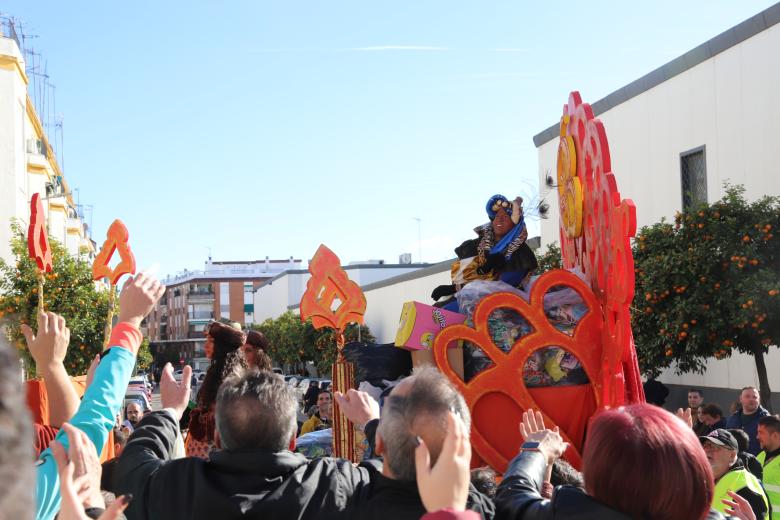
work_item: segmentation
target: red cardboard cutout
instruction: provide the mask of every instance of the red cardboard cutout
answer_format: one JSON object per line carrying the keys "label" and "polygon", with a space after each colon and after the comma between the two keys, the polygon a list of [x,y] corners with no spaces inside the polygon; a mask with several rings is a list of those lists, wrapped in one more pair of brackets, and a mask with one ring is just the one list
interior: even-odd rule
{"label": "red cardboard cutout", "polygon": [[[341,337],[348,323],[354,322],[362,324],[366,306],[366,300],[359,286],[348,278],[347,274],[341,267],[339,258],[325,245],[320,245],[309,265],[311,276],[300,304],[300,313],[303,321],[311,317],[313,325],[317,329],[328,327],[333,328]],[[341,302],[337,309],[331,310],[332,305],[337,299]]]}
{"label": "red cardboard cutout", "polygon": [[[362,324],[366,306],[365,296],[359,286],[348,278],[347,274],[341,267],[340,260],[329,248],[321,244],[309,265],[311,276],[301,300],[300,313],[303,322],[311,317],[313,326],[317,329],[329,327],[336,331],[337,358],[332,367],[332,386],[334,391],[345,394],[350,388],[354,388],[354,366],[345,360],[343,354],[345,327],[352,322]],[[333,401],[333,456],[358,462],[355,437],[355,428],[339,409],[338,403]],[[337,299],[340,303],[335,310],[331,308]]]}
{"label": "red cardboard cutout", "polygon": [[28,249],[30,258],[35,261],[40,271],[45,272],[52,272],[52,257],[47,234],[45,222],[45,215],[39,192],[32,195],[30,207],[31,211],[27,237],[28,241]]}
{"label": "red cardboard cutout", "polygon": [[[110,283],[115,286],[123,274],[135,274],[136,270],[136,265],[134,256],[128,244],[129,236],[129,232],[121,220],[117,219],[111,225],[107,232],[107,237],[99,253],[93,263],[93,279],[98,280],[104,277],[109,278]],[[121,258],[120,262],[113,270],[108,266],[115,251],[118,250]]]}

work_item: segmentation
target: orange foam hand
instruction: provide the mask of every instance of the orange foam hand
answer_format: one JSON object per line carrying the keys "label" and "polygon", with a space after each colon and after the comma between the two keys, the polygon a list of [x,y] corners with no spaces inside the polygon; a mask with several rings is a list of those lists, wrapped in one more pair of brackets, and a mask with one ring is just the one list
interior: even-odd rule
{"label": "orange foam hand", "polygon": [[31,211],[28,232],[28,250],[31,259],[35,260],[38,267],[42,272],[52,272],[52,257],[47,234],[43,206],[39,193],[35,193],[32,197],[31,202]]}
{"label": "orange foam hand", "polygon": [[[104,277],[109,278],[111,284],[116,285],[119,279],[125,274],[134,274],[136,271],[136,265],[134,256],[128,244],[129,234],[127,229],[120,219],[116,219],[111,225],[108,230],[106,240],[103,245],[100,252],[94,260],[92,269],[93,275],[93,279],[98,280]],[[119,250],[120,258],[120,262],[113,270],[109,265],[115,251]]]}
{"label": "orange foam hand", "polygon": [[[309,266],[311,277],[307,284],[307,288],[302,298],[300,308],[302,321],[311,318],[313,326],[317,329],[329,326],[342,334],[347,324],[353,322],[362,323],[366,307],[365,297],[358,285],[349,279],[346,273],[341,267],[339,258],[325,245],[320,245]],[[332,307],[336,299],[341,303],[334,311]]]}

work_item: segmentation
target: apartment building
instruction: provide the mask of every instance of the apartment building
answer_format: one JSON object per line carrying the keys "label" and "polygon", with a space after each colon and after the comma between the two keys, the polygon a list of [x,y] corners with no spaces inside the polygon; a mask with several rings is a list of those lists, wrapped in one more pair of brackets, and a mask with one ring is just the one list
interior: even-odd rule
{"label": "apartment building", "polygon": [[195,347],[202,346],[204,330],[209,321],[215,319],[225,319],[239,323],[244,326],[254,323],[254,291],[266,281],[289,269],[300,269],[302,260],[291,258],[284,260],[237,261],[223,262],[207,260],[202,271],[184,271],[176,275],[165,278],[166,292],[147,320],[150,341],[157,343],[164,342],[180,342],[192,339]]}
{"label": "apartment building", "polygon": [[41,193],[49,238],[61,242],[72,255],[91,261],[96,253],[96,243],[90,239],[88,226],[84,222],[82,208],[75,203],[72,190],[64,176],[47,132],[56,129],[52,111],[40,95],[41,88],[34,88],[39,78],[35,69],[26,63],[25,56],[39,57],[39,54],[23,48],[15,22],[10,19],[3,19],[0,24],[0,258],[10,261],[13,257],[10,246],[11,234],[10,221],[15,218],[25,229],[29,223],[30,201],[33,194]]}

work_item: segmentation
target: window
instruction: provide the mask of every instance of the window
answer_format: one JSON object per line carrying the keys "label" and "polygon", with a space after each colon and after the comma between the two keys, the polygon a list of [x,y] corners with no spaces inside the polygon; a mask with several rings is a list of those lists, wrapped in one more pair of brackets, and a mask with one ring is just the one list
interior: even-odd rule
{"label": "window", "polygon": [[219,301],[220,317],[230,319],[230,304],[229,282],[220,282],[219,291],[220,292]]}
{"label": "window", "polygon": [[705,145],[698,148],[684,152],[680,155],[682,206],[683,211],[698,204],[707,202],[707,182]]}

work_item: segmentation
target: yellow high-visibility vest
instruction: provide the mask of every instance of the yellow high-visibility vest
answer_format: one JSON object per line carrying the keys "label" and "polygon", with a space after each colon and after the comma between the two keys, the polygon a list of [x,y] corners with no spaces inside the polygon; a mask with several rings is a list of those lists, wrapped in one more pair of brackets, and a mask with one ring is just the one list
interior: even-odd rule
{"label": "yellow high-visibility vest", "polygon": [[[713,501],[710,507],[726,515],[726,507],[722,502],[724,499],[731,500],[731,498],[727,493],[729,490],[735,492],[747,486],[751,491],[761,495],[768,511],[769,509],[769,504],[767,496],[762,487],[760,482],[755,476],[745,469],[740,469],[727,472],[718,481],[715,486]],[[768,513],[764,518],[768,519]]]}
{"label": "yellow high-visibility vest", "polygon": [[774,516],[780,515],[780,456],[777,456],[765,465],[766,456],[766,452],[762,451],[756,458],[763,467],[763,481],[765,490],[772,508]]}

